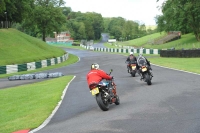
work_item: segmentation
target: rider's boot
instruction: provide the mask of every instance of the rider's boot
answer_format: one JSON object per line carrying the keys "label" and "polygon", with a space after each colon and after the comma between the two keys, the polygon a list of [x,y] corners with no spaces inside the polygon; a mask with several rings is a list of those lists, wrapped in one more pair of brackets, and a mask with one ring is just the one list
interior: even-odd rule
{"label": "rider's boot", "polygon": [[140,74],[141,78],[140,80],[142,81],[144,78],[142,74]]}
{"label": "rider's boot", "polygon": [[151,70],[150,72],[152,77],[153,77],[153,74]]}
{"label": "rider's boot", "polygon": [[129,69],[127,65],[127,71],[129,74]]}
{"label": "rider's boot", "polygon": [[112,91],[115,97],[117,95],[116,92],[116,86],[114,84]]}

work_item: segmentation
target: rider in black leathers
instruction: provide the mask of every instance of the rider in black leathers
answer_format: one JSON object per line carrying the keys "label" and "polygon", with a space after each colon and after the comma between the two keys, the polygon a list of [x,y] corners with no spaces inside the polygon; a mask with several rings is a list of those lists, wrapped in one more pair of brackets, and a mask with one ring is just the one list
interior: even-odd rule
{"label": "rider in black leathers", "polygon": [[130,52],[129,56],[127,57],[126,61],[128,64],[128,68],[127,66],[128,71],[127,69],[128,73],[130,73],[131,67],[130,65],[132,61],[136,63],[136,67],[138,70],[139,66],[137,64],[137,59],[133,54],[133,52]]}
{"label": "rider in black leathers", "polygon": [[[149,60],[146,59],[148,58],[146,58],[141,54],[139,54],[138,59],[141,57],[145,59],[147,63],[147,64],[149,67],[150,72],[153,78],[153,75],[151,65]],[[142,74],[140,74],[140,71],[138,71],[140,76],[141,76],[141,81],[143,78]],[[138,64],[138,61],[137,62]]]}

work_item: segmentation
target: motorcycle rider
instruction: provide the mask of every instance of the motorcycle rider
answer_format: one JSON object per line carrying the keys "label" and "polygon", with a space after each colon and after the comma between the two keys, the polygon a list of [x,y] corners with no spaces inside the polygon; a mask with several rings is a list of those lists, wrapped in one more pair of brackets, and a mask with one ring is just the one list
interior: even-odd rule
{"label": "motorcycle rider", "polygon": [[138,69],[139,68],[137,62],[137,60],[133,53],[134,52],[130,52],[130,53],[126,60],[126,63],[128,63],[127,70],[129,74],[131,69],[132,69],[130,63],[131,65],[131,61],[136,62],[136,68]]}
{"label": "motorcycle rider", "polygon": [[[149,60],[146,59],[148,58],[146,58],[141,54],[140,53],[137,59],[137,61],[138,65],[143,64],[145,62],[146,62],[148,66],[152,77],[153,77],[153,75],[151,65]],[[140,73],[138,73],[141,77],[140,81],[141,80],[144,78],[141,73],[141,71],[137,71]]]}
{"label": "motorcycle rider", "polygon": [[[104,71],[100,69],[99,70],[99,65],[97,63],[93,63],[91,66],[91,70],[87,73],[87,82],[90,89],[90,85],[95,84],[99,84],[99,82],[100,82],[104,79],[108,80],[112,80],[113,78],[113,77],[109,75]],[[114,95],[116,95],[116,89],[114,86],[113,88],[114,92],[113,90]]]}

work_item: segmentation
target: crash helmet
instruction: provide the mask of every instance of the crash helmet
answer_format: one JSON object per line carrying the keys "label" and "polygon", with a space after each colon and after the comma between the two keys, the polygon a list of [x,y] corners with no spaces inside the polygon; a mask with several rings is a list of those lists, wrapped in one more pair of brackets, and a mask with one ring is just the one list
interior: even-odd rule
{"label": "crash helmet", "polygon": [[130,52],[130,55],[133,55],[133,52]]}
{"label": "crash helmet", "polygon": [[141,53],[137,56],[143,56]]}
{"label": "crash helmet", "polygon": [[93,63],[91,66],[91,69],[99,69],[99,65],[97,63]]}

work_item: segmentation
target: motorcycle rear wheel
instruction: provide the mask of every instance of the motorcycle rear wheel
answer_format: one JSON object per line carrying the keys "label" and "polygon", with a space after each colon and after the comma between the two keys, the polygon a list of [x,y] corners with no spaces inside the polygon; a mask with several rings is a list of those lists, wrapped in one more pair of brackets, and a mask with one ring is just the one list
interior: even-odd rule
{"label": "motorcycle rear wheel", "polygon": [[101,110],[106,111],[110,110],[109,109],[109,104],[110,104],[107,99],[104,98],[104,94],[102,92],[98,92],[100,93],[96,95],[96,99],[97,103]]}

